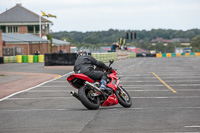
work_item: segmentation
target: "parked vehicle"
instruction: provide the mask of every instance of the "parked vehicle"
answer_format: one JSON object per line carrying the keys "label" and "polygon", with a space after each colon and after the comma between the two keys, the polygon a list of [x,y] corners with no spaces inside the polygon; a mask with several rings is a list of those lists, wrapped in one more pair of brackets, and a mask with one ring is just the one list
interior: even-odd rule
{"label": "parked vehicle", "polygon": [[[100,84],[99,81],[95,81],[83,74],[79,73],[70,75],[67,79],[67,80],[74,88],[78,89],[78,93],[74,92],[76,91],[71,91],[71,95],[80,100],[83,105],[87,108],[91,110],[95,110],[99,108],[101,106],[110,106],[115,105],[119,103],[121,105],[126,108],[128,108],[132,106],[132,100],[130,96],[126,90],[120,85],[119,86],[120,80],[120,78],[117,78],[117,73],[115,69],[113,69],[109,72],[107,71],[108,74],[107,87],[111,89],[105,90],[100,90],[99,88]],[[110,64],[109,67],[114,61],[114,60],[110,60]],[[105,71],[103,70],[101,69],[101,71]]]}

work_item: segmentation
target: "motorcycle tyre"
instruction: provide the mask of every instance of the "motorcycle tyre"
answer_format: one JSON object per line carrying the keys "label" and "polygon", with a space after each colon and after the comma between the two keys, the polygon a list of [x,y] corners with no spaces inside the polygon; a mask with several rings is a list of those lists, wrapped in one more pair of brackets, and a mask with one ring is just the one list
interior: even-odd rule
{"label": "motorcycle tyre", "polygon": [[89,89],[87,86],[84,86],[80,87],[78,92],[78,96],[81,102],[84,106],[90,110],[97,110],[99,107],[100,105],[100,101],[98,96],[97,99],[97,103],[94,103],[90,101],[86,95],[86,90]]}
{"label": "motorcycle tyre", "polygon": [[126,90],[121,87],[126,94],[127,94],[129,98],[129,102],[128,103],[122,99],[118,92],[119,92],[119,89],[117,89],[117,91],[115,93],[117,97],[118,101],[120,105],[126,108],[128,108],[132,106],[132,100],[129,94]]}

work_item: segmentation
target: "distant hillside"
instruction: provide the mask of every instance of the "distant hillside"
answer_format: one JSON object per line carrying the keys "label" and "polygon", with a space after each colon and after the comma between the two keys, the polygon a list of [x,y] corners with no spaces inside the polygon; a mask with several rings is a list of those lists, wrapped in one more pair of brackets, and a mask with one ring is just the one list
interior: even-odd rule
{"label": "distant hillside", "polygon": [[[125,41],[131,46],[136,46],[136,47],[148,50],[156,49],[162,52],[164,52],[164,48],[165,49],[169,52],[173,52],[174,50],[175,44],[169,42],[167,48],[164,47],[162,43],[156,42],[158,43],[155,43],[160,45],[152,46],[152,40],[154,40],[162,38],[165,40],[171,40],[175,38],[188,38],[186,39],[191,40],[196,36],[200,35],[200,29],[192,29],[185,31],[181,30],[165,29],[153,29],[149,31],[145,30],[122,30],[110,29],[107,31],[102,31],[84,32],[70,31],[72,32],[64,31],[52,33],[53,38],[55,38],[65,40],[70,42],[74,44],[74,46],[81,47],[83,46],[90,47],[111,46],[113,42],[117,42],[120,37],[126,38],[126,33],[132,33],[136,32],[137,36],[137,39],[131,39]],[[179,47],[180,43],[175,46]]]}
{"label": "distant hillside", "polygon": [[156,39],[157,37],[161,37],[165,39],[182,38],[189,38],[190,40],[195,37],[195,36],[200,35],[200,29],[193,29],[185,31],[181,30],[163,29],[153,29],[149,31],[145,30],[119,30],[109,29],[108,31],[84,32],[85,33],[81,32],[73,31],[69,32],[65,31],[52,33],[53,38],[62,39],[65,37],[72,40],[75,43],[88,43],[97,44],[101,43],[102,44],[106,43],[109,44],[115,42],[121,37],[126,37],[126,33],[129,32],[136,32],[137,34],[137,40],[132,40],[128,42],[138,41],[141,40],[139,41],[151,42],[152,39]]}

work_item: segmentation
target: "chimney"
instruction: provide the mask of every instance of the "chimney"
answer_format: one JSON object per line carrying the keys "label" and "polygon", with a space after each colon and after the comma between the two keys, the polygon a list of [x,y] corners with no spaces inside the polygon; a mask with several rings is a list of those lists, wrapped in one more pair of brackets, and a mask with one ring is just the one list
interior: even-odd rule
{"label": "chimney", "polygon": [[22,4],[20,3],[15,4],[18,6],[22,6]]}
{"label": "chimney", "polygon": [[22,0],[16,0],[16,5],[21,6],[22,6]]}

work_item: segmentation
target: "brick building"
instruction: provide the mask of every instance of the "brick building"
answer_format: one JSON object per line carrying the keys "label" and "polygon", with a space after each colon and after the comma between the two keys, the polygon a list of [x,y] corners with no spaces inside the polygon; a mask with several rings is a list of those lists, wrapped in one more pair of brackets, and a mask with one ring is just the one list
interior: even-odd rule
{"label": "brick building", "polygon": [[4,56],[3,55],[3,51],[2,50],[3,46],[2,41],[2,30],[0,30],[0,57]]}
{"label": "brick building", "polygon": [[5,56],[9,56],[22,55],[33,55],[35,51],[40,51],[41,54],[49,53],[50,51],[50,41],[48,40],[42,39],[39,37],[35,35],[26,33],[22,34],[16,33],[2,33],[2,37],[5,43],[3,45],[3,55]]}
{"label": "brick building", "polygon": [[19,4],[17,4],[17,5],[10,9],[0,14],[0,25],[3,33],[29,33],[37,35],[39,35],[40,29],[40,17],[41,19],[41,26],[42,36],[44,36],[47,34],[49,34],[49,28],[53,23],[50,21],[40,16],[25,8]]}
{"label": "brick building", "polygon": [[[0,34],[0,43],[0,57],[3,56],[10,56],[20,54],[24,55],[33,54],[35,50],[36,51],[40,51],[41,54],[49,53],[50,51],[50,41],[48,41],[46,35],[49,34],[50,28],[50,26],[54,24],[50,21],[44,18],[25,8],[20,4],[17,4],[17,5],[10,9],[0,14],[0,30],[2,30],[2,34]],[[71,46],[69,42],[65,42],[60,40],[60,44],[58,45],[56,41],[57,45],[53,45],[53,49],[70,49]],[[12,53],[12,55],[9,54]],[[55,43],[54,41],[53,44]]]}

